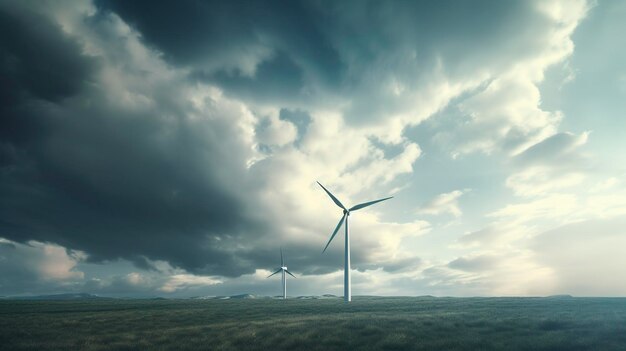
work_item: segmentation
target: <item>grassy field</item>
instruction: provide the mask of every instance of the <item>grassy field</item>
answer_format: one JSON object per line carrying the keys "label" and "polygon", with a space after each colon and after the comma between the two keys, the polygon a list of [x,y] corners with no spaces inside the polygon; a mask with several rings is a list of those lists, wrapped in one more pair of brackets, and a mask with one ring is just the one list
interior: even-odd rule
{"label": "grassy field", "polygon": [[289,350],[294,349],[317,350],[408,350],[626,350],[626,298],[503,298],[357,297],[347,306],[339,299],[301,300],[149,300],[43,301],[0,301],[0,349],[15,350],[78,350],[196,350],[200,349],[223,350]]}

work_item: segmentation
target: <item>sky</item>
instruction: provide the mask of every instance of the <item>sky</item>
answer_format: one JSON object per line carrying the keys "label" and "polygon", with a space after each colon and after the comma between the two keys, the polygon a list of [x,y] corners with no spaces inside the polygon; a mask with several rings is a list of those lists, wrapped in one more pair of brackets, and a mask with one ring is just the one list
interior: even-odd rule
{"label": "sky", "polygon": [[178,1],[174,3],[112,0],[76,1],[0,1],[0,296],[83,292],[114,297],[187,297],[243,294],[280,295],[280,277],[265,278],[280,264],[280,247],[295,279],[288,279],[288,295],[343,294],[343,233],[321,252],[342,214],[318,185],[320,181],[347,206],[389,196],[395,197],[350,215],[353,295],[524,296],[567,294],[578,296],[626,296],[626,137],[626,48],[624,44],[626,2],[569,0],[557,1]]}

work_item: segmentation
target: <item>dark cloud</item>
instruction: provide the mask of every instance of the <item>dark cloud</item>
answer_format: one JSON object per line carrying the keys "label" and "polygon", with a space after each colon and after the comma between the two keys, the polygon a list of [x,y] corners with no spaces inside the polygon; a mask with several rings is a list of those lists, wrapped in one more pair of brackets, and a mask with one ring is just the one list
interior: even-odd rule
{"label": "dark cloud", "polygon": [[311,121],[310,115],[306,112],[302,110],[297,110],[281,109],[279,117],[282,120],[288,121],[294,124],[298,131],[298,136],[295,144],[306,134],[308,127]]}
{"label": "dark cloud", "polygon": [[238,97],[244,98],[248,100],[256,100],[273,101],[282,104],[288,104],[292,101],[301,99],[304,87],[303,74],[302,70],[289,56],[284,53],[278,53],[269,59],[259,64],[253,77],[239,75],[221,71],[211,75],[201,72],[196,73],[196,77],[207,82],[215,83],[222,87],[228,91],[236,91]]}
{"label": "dark cloud", "polygon": [[[9,171],[21,178],[32,177],[32,173],[24,172],[23,167],[34,167],[31,165],[24,165],[23,157],[32,151],[28,144],[37,143],[48,127],[48,120],[34,111],[26,111],[25,102],[37,100],[40,105],[55,103],[76,93],[90,81],[92,72],[97,62],[80,55],[80,46],[63,35],[60,28],[44,16],[33,12],[19,11],[19,7],[0,6],[0,62],[0,169],[2,177]],[[4,178],[4,186],[11,187]],[[22,168],[16,164],[22,163]]]}
{"label": "dark cloud", "polygon": [[250,99],[283,99],[296,96],[306,80],[310,83],[314,81],[325,86],[337,85],[345,68],[336,51],[322,32],[324,24],[317,18],[315,9],[308,2],[292,1],[272,1],[260,3],[244,1],[202,1],[190,0],[169,4],[158,4],[148,1],[139,1],[130,3],[125,1],[105,0],[97,2],[101,8],[114,12],[140,31],[147,42],[161,50],[169,61],[179,65],[191,66],[198,78],[224,83],[224,88],[241,94]]}
{"label": "dark cloud", "polygon": [[[513,2],[505,4],[495,1],[486,1],[472,4],[447,1],[434,3],[424,2],[349,2],[321,3],[318,8],[327,23],[324,32],[338,52],[341,59],[350,69],[342,82],[339,94],[350,97],[351,103],[344,113],[354,123],[366,123],[384,120],[396,114],[415,113],[413,107],[420,94],[424,94],[443,80],[457,82],[474,78],[476,74],[497,72],[507,67],[513,62],[531,54],[528,48],[540,46],[539,38],[546,21],[534,15],[535,10],[529,2]],[[427,106],[432,102],[426,99],[420,103]]]}
{"label": "dark cloud", "polygon": [[[432,84],[433,71],[453,80],[460,80],[477,74],[499,71],[533,54],[532,48],[544,45],[541,34],[550,21],[537,15],[532,3],[524,1],[509,2],[483,1],[469,4],[452,1],[436,2],[371,2],[353,1],[331,2],[307,1],[268,1],[261,3],[242,1],[183,1],[173,4],[156,4],[150,1],[132,1],[102,0],[97,3],[100,8],[116,13],[141,32],[146,41],[163,52],[169,62],[190,67],[194,78],[220,84],[230,94],[258,103],[278,103],[291,108],[327,104],[331,101],[353,101],[345,106],[346,117],[355,122],[365,123],[403,112],[415,99],[415,92]],[[395,81],[406,91],[396,96],[389,87]]]}
{"label": "dark cloud", "polygon": [[[0,207],[4,237],[18,241],[32,239],[51,241],[88,252],[92,260],[120,257],[136,259],[135,255],[142,254],[154,259],[163,259],[190,270],[214,273],[218,270],[223,275],[233,275],[251,269],[243,266],[231,255],[214,247],[218,238],[232,236],[236,237],[254,223],[246,216],[242,199],[224,189],[211,179],[210,169],[224,166],[213,163],[200,164],[192,158],[186,155],[185,130],[168,143],[153,146],[172,149],[172,154],[155,154],[146,150],[149,140],[137,138],[138,132],[149,139],[157,135],[148,135],[144,129],[134,130],[121,121],[112,132],[102,128],[96,133],[85,125],[66,136],[68,125],[59,125],[47,136],[46,151],[33,146],[33,156],[20,161],[21,164],[3,173],[0,194],[4,198]],[[76,123],[70,128],[77,128],[80,122],[69,120]],[[102,122],[92,117],[90,123]],[[57,139],[73,140],[67,143]],[[262,225],[257,222],[258,229],[262,230]],[[35,185],[28,180],[37,180]],[[204,247],[197,242],[206,242]]]}
{"label": "dark cloud", "polygon": [[[0,97],[3,109],[14,106],[22,98],[34,98],[55,102],[76,93],[89,81],[95,62],[90,59],[80,55],[81,49],[74,41],[62,35],[61,29],[44,16],[30,12],[15,13],[11,8],[0,7],[0,46]],[[14,129],[19,128],[18,121],[7,120],[11,116],[7,113],[2,113],[2,138],[16,134]]]}
{"label": "dark cloud", "polygon": [[[62,45],[42,45],[39,57],[51,57],[50,61],[35,59],[30,51],[6,50],[21,63],[25,57],[54,73],[58,68],[65,75],[46,74],[42,68],[39,76],[52,86],[68,79],[72,89],[59,89],[56,95],[42,94],[38,87],[23,83],[19,98],[4,106],[1,147],[0,200],[0,235],[21,244],[33,240],[55,243],[69,249],[85,251],[87,262],[106,262],[120,258],[132,261],[138,268],[151,269],[152,261],[161,260],[196,274],[236,276],[275,266],[278,244],[266,238],[281,233],[281,225],[258,196],[257,186],[265,186],[260,169],[248,170],[247,160],[254,156],[253,146],[239,125],[247,116],[242,106],[218,97],[203,97],[206,106],[198,112],[184,93],[191,85],[184,76],[148,60],[135,62],[142,54],[133,50],[132,36],[126,35],[114,16],[97,13],[83,19],[89,29],[84,37],[101,46],[102,53],[86,55],[77,37],[62,31],[59,24],[46,17],[43,31],[25,30],[32,42],[48,41]],[[318,248],[305,243],[292,245],[294,271],[310,274],[329,273],[343,268],[342,254],[321,256],[321,241]],[[301,137],[311,119],[305,111],[283,109],[278,117],[296,125]],[[36,13],[26,6],[7,14],[13,23],[28,23]],[[353,266],[367,265],[368,253],[357,245],[353,250]],[[81,67],[74,72],[64,71],[65,60]],[[54,50],[61,49],[57,59]]]}
{"label": "dark cloud", "polygon": [[383,264],[383,270],[387,272],[392,273],[408,271],[417,271],[423,264],[423,260],[418,257],[408,257],[410,258],[401,259],[387,263]]}
{"label": "dark cloud", "polygon": [[[253,229],[263,232],[263,223],[247,212],[243,193],[245,179],[230,178],[231,183],[224,183],[225,177],[245,175],[245,155],[236,138],[238,132],[227,121],[192,120],[176,99],[177,81],[166,87],[144,88],[143,92],[153,98],[166,94],[155,109],[125,109],[106,100],[107,87],[83,84],[92,76],[103,74],[97,59],[83,55],[79,44],[63,33],[59,26],[26,10],[10,13],[2,9],[2,26],[10,26],[15,35],[2,37],[3,67],[3,90],[19,91],[12,96],[3,95],[2,127],[0,189],[0,230],[3,237],[19,242],[34,240],[57,243],[66,247],[86,251],[92,261],[122,257],[145,265],[143,256],[167,261],[191,271],[235,275],[251,271],[252,267],[220,247],[217,241],[234,242]],[[96,30],[108,18],[90,18]],[[235,135],[233,139],[222,139],[226,135]]]}
{"label": "dark cloud", "polygon": [[[62,118],[56,118],[44,104],[15,117],[26,119],[35,114],[49,118],[49,127],[43,137],[15,146],[29,150],[25,155],[3,172],[0,192],[3,199],[1,208],[4,237],[19,241],[30,239],[55,242],[88,252],[94,260],[116,257],[132,258],[138,252],[154,259],[165,259],[193,271],[202,270],[206,263],[230,263],[222,274],[238,274],[241,268],[234,258],[210,246],[197,246],[197,240],[212,242],[222,235],[237,235],[253,222],[246,216],[242,199],[222,187],[213,170],[228,167],[229,151],[222,148],[216,136],[211,137],[213,125],[186,124],[182,118],[178,127],[159,123],[152,114],[116,116],[104,106],[97,110],[64,109]],[[211,273],[216,267],[207,266]]]}

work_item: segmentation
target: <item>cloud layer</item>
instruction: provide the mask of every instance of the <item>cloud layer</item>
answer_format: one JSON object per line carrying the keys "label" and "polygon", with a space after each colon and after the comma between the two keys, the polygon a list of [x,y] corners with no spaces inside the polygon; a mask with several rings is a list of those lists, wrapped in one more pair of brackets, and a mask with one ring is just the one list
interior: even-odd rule
{"label": "cloud layer", "polygon": [[[564,112],[542,107],[541,85],[549,69],[563,67],[574,52],[573,33],[590,9],[586,1],[443,3],[278,1],[269,3],[180,1],[177,5],[105,0],[92,2],[0,3],[0,28],[4,34],[0,36],[1,109],[0,150],[0,232],[3,261],[28,262],[21,271],[13,265],[5,267],[7,276],[21,279],[3,281],[1,293],[11,294],[52,290],[85,290],[114,294],[228,293],[241,289],[271,289],[261,277],[275,265],[279,246],[287,248],[290,266],[309,279],[301,288],[338,287],[342,260],[340,240],[322,256],[321,250],[341,214],[314,182],[321,181],[347,205],[395,194],[395,199],[357,213],[351,223],[355,287],[366,293],[524,294],[549,292],[539,286],[561,271],[532,244],[542,232],[576,221],[626,214],[622,187],[612,169],[598,176],[599,166],[586,150],[591,128],[576,132],[563,130]],[[481,181],[463,179],[457,184],[443,184],[450,171],[462,175],[474,158],[486,171]],[[509,276],[527,275],[527,289],[511,289]],[[419,181],[424,174],[439,180],[437,189],[426,189]],[[424,170],[430,156],[442,165]]]}

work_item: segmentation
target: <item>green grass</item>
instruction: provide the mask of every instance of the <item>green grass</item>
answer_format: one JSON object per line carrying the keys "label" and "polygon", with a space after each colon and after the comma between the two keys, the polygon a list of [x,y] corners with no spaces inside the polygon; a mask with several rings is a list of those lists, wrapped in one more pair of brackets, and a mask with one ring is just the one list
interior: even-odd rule
{"label": "green grass", "polygon": [[0,349],[21,350],[147,350],[237,350],[333,350],[551,350],[626,350],[626,298],[407,298],[357,297],[348,306],[339,299],[311,300],[116,300],[74,301],[0,301]]}

